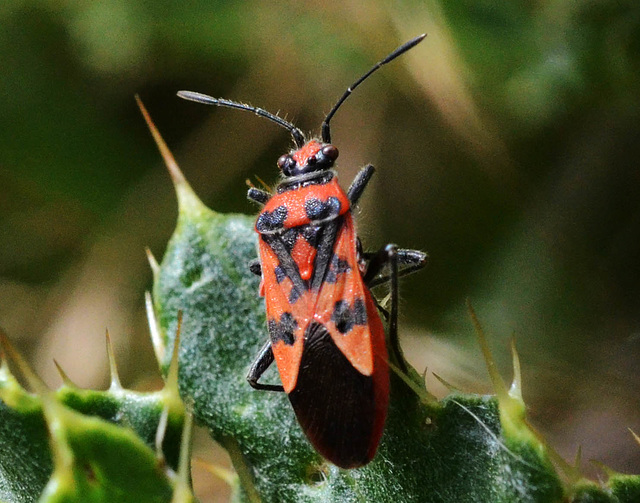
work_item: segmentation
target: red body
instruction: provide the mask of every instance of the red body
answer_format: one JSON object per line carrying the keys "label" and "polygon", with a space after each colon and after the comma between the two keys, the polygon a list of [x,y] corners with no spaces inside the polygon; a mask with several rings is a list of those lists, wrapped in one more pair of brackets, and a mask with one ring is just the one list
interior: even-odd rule
{"label": "red body", "polygon": [[[371,294],[363,281],[357,249],[357,239],[348,197],[338,184],[333,171],[327,171],[308,183],[283,182],[259,215],[255,230],[260,234],[259,249],[262,273],[261,293],[265,298],[272,348],[284,389],[289,396],[301,426],[317,450],[336,465],[347,468],[364,465],[374,457],[382,433],[388,407],[389,377],[384,328]],[[322,146],[312,140],[292,156],[301,165]]]}

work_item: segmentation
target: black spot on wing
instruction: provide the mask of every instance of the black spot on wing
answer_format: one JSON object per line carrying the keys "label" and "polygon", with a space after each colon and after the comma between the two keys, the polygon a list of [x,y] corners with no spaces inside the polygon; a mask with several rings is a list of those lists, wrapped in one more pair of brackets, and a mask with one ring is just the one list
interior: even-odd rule
{"label": "black spot on wing", "polygon": [[273,319],[269,319],[268,324],[268,328],[273,345],[274,344],[281,340],[288,345],[293,345],[294,341],[294,337],[293,334],[298,325],[291,313],[285,312],[280,316],[280,321],[276,321]]}
{"label": "black spot on wing", "polygon": [[317,198],[310,198],[305,201],[305,210],[308,218],[312,221],[326,220],[328,219],[337,218],[340,214],[341,204],[338,198],[331,196],[324,202]]}
{"label": "black spot on wing", "polygon": [[291,304],[295,304],[300,297],[301,297],[301,292],[297,288],[293,287],[289,294],[288,301]]}
{"label": "black spot on wing", "polygon": [[274,271],[277,283],[281,283],[286,277],[286,275],[282,267],[278,265],[278,266],[275,267]]}
{"label": "black spot on wing", "polygon": [[337,301],[334,306],[334,310],[332,314],[331,319],[335,324],[338,331],[343,334],[349,333],[354,325],[366,325],[367,321],[366,307],[363,300],[360,298],[356,298],[352,307],[350,306],[347,301],[341,300]]}
{"label": "black spot on wing", "polygon": [[336,283],[339,275],[344,273],[350,271],[351,269],[347,260],[340,259],[336,254],[334,254],[330,263],[329,268],[325,277],[325,281],[329,283]]}
{"label": "black spot on wing", "polygon": [[306,331],[303,352],[296,386],[292,392],[288,395],[299,422],[310,441],[323,456],[336,465],[345,468],[351,468],[364,465],[369,461],[372,443],[376,442],[376,434],[373,430],[377,415],[386,412],[376,410],[373,377],[360,374],[337,347],[325,327],[317,323],[312,323]]}
{"label": "black spot on wing", "polygon": [[282,228],[287,217],[287,207],[282,205],[277,207],[271,212],[267,211],[263,211],[259,216],[256,223],[256,230],[261,233],[274,231]]}

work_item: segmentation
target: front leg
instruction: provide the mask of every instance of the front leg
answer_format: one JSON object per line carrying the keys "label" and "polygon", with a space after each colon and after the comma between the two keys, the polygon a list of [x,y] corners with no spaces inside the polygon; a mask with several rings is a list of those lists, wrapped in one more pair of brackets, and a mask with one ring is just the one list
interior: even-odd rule
{"label": "front leg", "polygon": [[248,199],[261,205],[265,205],[271,197],[271,193],[256,188],[254,187],[250,187],[247,193],[247,197]]}
{"label": "front leg", "polygon": [[252,365],[247,375],[247,380],[252,387],[258,390],[262,390],[282,392],[284,391],[283,385],[263,384],[258,382],[260,378],[273,362],[274,360],[274,356],[270,341],[268,341],[261,349],[258,355]]}
{"label": "front leg", "polygon": [[370,164],[360,170],[354,179],[349,189],[348,190],[347,195],[352,206],[355,206],[375,171],[375,168]]}

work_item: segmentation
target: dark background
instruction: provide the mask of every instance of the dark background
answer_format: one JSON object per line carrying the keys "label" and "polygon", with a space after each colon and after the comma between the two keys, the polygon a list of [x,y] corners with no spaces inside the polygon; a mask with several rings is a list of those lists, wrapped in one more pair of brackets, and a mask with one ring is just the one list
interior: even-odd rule
{"label": "dark background", "polygon": [[[354,0],[313,2],[152,2],[113,0],[100,2],[10,1],[0,6],[0,322],[50,385],[59,385],[53,358],[83,387],[107,384],[104,330],[111,330],[124,382],[136,388],[152,387],[158,380],[146,326],[143,293],[152,283],[144,252],[145,245],[160,259],[177,217],[171,184],[132,97],[139,93],[196,192],[215,210],[251,213],[257,210],[246,199],[246,179],[277,180],[276,159],[292,146],[287,132],[250,114],[197,105],[176,98],[176,90],[187,89],[251,103],[282,115],[316,134],[323,116],[351,82],[401,43],[426,30],[426,41],[376,74],[349,99],[332,122],[333,141],[342,153],[337,167],[345,187],[364,163],[371,162],[379,168],[358,212],[359,233],[370,249],[391,242],[429,252],[429,268],[402,282],[402,335],[407,354],[421,371],[425,366],[466,391],[491,391],[464,302],[469,297],[483,323],[504,376],[511,379],[509,338],[515,335],[524,371],[524,394],[532,421],[568,460],[582,444],[583,460],[597,459],[620,471],[640,472],[640,449],[626,428],[640,433],[640,46],[640,4],[636,1],[487,2],[482,0],[375,3]],[[429,374],[427,385],[439,395],[444,391]]]}

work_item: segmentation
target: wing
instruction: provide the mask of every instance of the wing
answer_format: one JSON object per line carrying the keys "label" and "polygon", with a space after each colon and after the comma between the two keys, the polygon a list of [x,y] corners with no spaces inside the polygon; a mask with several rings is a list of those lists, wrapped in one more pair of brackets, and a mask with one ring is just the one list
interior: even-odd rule
{"label": "wing", "polygon": [[263,276],[261,289],[265,297],[267,321],[275,359],[284,389],[288,394],[295,386],[303,348],[304,333],[312,318],[313,302],[297,266],[279,233],[271,235],[262,235],[259,244],[259,250]]}
{"label": "wing", "polygon": [[337,233],[332,255],[319,291],[314,309],[314,321],[324,326],[341,352],[361,374],[368,376],[374,372],[374,355],[385,362],[387,358],[384,330],[382,323],[370,293],[363,281],[358,265],[356,246],[356,236],[352,217],[350,213],[343,216],[343,223]]}
{"label": "wing", "polygon": [[[341,218],[318,227],[318,239],[312,239],[313,246],[309,248],[309,229],[290,230],[274,235],[261,236],[259,247],[263,274],[263,292],[266,300],[268,324],[275,358],[284,388],[288,395],[301,426],[316,449],[334,464],[346,468],[361,466],[373,458],[382,434],[388,405],[389,379],[384,329],[371,294],[363,282],[357,259],[355,232],[351,215],[347,213]],[[310,263],[314,267],[310,278],[305,272]]]}
{"label": "wing", "polygon": [[[303,350],[295,387],[289,396],[298,420],[310,441],[323,456],[339,467],[352,468],[364,465],[373,458],[382,435],[389,399],[389,374],[384,329],[371,294],[363,282],[358,265],[355,232],[350,212],[343,217],[332,241],[330,259],[323,259],[323,247],[319,245],[314,274],[323,274],[313,308],[313,318],[304,335]],[[329,246],[328,237],[324,244]]]}

